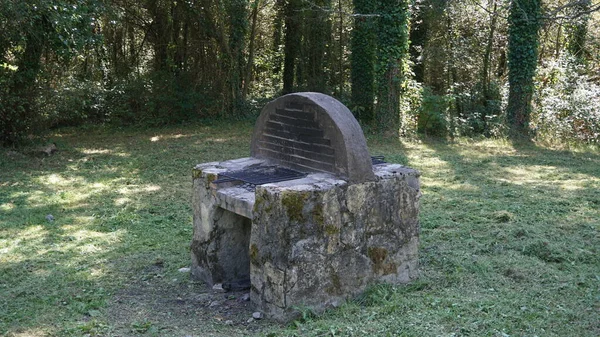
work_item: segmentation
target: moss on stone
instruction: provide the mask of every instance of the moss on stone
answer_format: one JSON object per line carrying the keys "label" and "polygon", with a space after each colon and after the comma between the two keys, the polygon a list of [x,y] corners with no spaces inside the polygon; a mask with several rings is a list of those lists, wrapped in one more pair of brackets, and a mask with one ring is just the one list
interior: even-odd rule
{"label": "moss on stone", "polygon": [[310,196],[310,192],[286,191],[282,193],[282,204],[285,208],[288,216],[290,220],[300,222],[304,222],[303,209],[306,202]]}
{"label": "moss on stone", "polygon": [[379,247],[369,247],[367,251],[367,255],[371,260],[373,264],[372,268],[374,272],[379,274],[384,275],[392,274],[397,272],[397,264],[393,262],[384,263],[388,255],[387,249]]}
{"label": "moss on stone", "polygon": [[330,275],[331,286],[326,289],[326,292],[330,295],[341,295],[342,293],[342,284],[339,276],[336,272],[332,271],[331,270]]}
{"label": "moss on stone", "polygon": [[324,228],[326,234],[330,235],[334,235],[339,233],[340,231],[341,230],[337,227],[333,225],[326,225]]}
{"label": "moss on stone", "polygon": [[256,192],[255,195],[255,201],[253,207],[253,212],[257,212],[262,205],[265,201],[265,199],[264,192],[260,191],[262,192]]}
{"label": "moss on stone", "polygon": [[256,245],[254,244],[253,243],[250,247],[249,254],[250,260],[252,264],[258,265],[258,249]]}
{"label": "moss on stone", "polygon": [[324,223],[323,207],[321,203],[317,204],[316,204],[312,212],[315,223],[323,227]]}
{"label": "moss on stone", "polygon": [[209,173],[208,175],[207,173],[207,179],[208,183],[212,183],[213,181],[217,180],[218,175],[213,173]]}
{"label": "moss on stone", "polygon": [[385,248],[377,247],[369,247],[367,251],[368,256],[374,264],[381,264],[386,259],[388,252]]}
{"label": "moss on stone", "polygon": [[198,179],[202,177],[203,170],[194,168],[193,170],[192,168],[192,173],[193,179]]}

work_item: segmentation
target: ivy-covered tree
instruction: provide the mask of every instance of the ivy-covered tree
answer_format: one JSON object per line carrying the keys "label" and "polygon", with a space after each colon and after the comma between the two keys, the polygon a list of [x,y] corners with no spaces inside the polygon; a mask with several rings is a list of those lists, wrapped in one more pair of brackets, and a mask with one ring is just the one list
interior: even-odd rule
{"label": "ivy-covered tree", "polygon": [[585,58],[585,47],[588,30],[588,23],[590,16],[589,12],[591,5],[591,0],[581,0],[574,6],[573,10],[575,17],[569,25],[569,31],[568,50],[578,61],[582,62]]}
{"label": "ivy-covered tree", "polygon": [[377,54],[376,80],[377,86],[377,99],[376,116],[379,130],[398,132],[400,117],[400,105],[401,84],[408,68],[407,64],[409,45],[409,23],[410,13],[408,0],[380,0],[378,9]]}
{"label": "ivy-covered tree", "polygon": [[531,139],[529,124],[532,106],[532,97],[534,89],[534,79],[538,58],[539,37],[538,33],[542,23],[541,6],[541,0],[512,0],[510,7],[508,39],[508,64],[509,72],[508,76],[509,88],[507,115],[511,139]]}

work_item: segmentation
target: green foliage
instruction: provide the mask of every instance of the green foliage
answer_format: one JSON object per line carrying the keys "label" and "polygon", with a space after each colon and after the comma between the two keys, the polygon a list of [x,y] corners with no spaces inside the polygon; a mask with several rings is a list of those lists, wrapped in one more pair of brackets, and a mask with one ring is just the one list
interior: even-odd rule
{"label": "green foliage", "polygon": [[454,99],[461,106],[463,113],[457,116],[454,133],[458,136],[471,136],[482,135],[487,137],[494,136],[502,136],[503,127],[505,120],[505,116],[502,110],[502,95],[500,85],[495,82],[491,82],[485,91],[482,83],[478,83],[471,88],[463,88]]}
{"label": "green foliage", "polygon": [[93,0],[79,1],[53,0],[51,1],[13,2],[5,3],[0,7],[0,21],[6,30],[0,40],[0,61],[9,61],[0,72],[0,81],[3,85],[3,94],[0,98],[0,144],[11,144],[19,142],[42,129],[41,124],[43,120],[36,104],[38,89],[37,81],[42,69],[42,54],[52,52],[64,63],[79,54],[85,46],[96,44],[99,40],[93,28],[95,18],[101,11],[100,2]]}
{"label": "green foliage", "polygon": [[411,76],[405,77],[401,87],[401,92],[399,112],[399,135],[404,139],[412,139],[416,138],[417,130],[418,117],[421,107],[424,90],[422,84],[418,82]]}
{"label": "green foliage", "polygon": [[69,77],[54,88],[48,87],[43,87],[39,94],[37,101],[39,114],[45,125],[50,127],[65,126],[76,126],[88,122],[96,123],[106,121],[107,109],[107,92],[101,82]]}
{"label": "green foliage", "polygon": [[161,125],[173,124],[200,118],[206,118],[218,116],[226,107],[219,101],[219,97],[212,97],[210,91],[202,92],[190,84],[192,80],[191,74],[182,73],[175,75],[170,72],[162,72],[160,73],[152,73],[146,76],[123,81],[115,84],[111,89],[106,91],[104,114],[103,118],[109,123],[132,125],[132,124]]}
{"label": "green foliage", "polygon": [[451,96],[440,95],[436,95],[427,87],[423,88],[422,99],[418,112],[417,127],[418,132],[427,135],[432,136],[445,137],[448,133],[448,123],[447,118],[451,100]]}
{"label": "green foliage", "polygon": [[[485,93],[481,84],[469,88],[464,86],[457,90],[453,90],[457,95],[450,94],[438,95],[429,87],[424,87],[422,91],[418,92],[419,100],[412,104],[417,112],[417,131],[424,135],[444,138],[465,136],[470,137],[482,136],[489,137],[502,137],[504,133],[504,125],[505,115],[501,108],[503,99],[501,89],[497,83],[492,82]],[[458,114],[452,112],[460,105],[462,113]]]}

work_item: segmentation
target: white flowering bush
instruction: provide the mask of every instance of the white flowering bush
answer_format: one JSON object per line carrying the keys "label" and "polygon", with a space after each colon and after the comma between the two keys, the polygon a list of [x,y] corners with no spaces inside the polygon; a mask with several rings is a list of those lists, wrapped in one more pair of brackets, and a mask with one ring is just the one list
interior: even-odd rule
{"label": "white flowering bush", "polygon": [[531,124],[540,140],[567,142],[573,140],[598,144],[600,140],[600,85],[590,81],[584,73],[583,65],[577,64],[572,58],[562,57],[545,65],[538,70],[536,95],[534,99],[536,103],[531,118]]}

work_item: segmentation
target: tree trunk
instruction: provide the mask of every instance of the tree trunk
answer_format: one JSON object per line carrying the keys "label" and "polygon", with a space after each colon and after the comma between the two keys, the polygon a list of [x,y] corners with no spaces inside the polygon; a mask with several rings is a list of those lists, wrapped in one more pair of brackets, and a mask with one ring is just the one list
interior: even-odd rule
{"label": "tree trunk", "polygon": [[536,72],[539,41],[538,34],[541,24],[541,5],[540,0],[512,0],[509,17],[509,29],[508,62],[509,72],[508,76],[509,86],[509,94],[507,110],[507,120],[509,125],[510,137],[514,140],[527,140],[531,139],[529,123],[532,106],[532,98],[534,87],[533,79]]}
{"label": "tree trunk", "polygon": [[[588,30],[588,23],[590,16],[589,14],[584,14],[579,18],[571,25],[569,34],[568,45],[568,50],[581,64],[585,58],[585,50],[586,38]],[[575,9],[576,12],[585,12],[590,10],[591,0],[583,0]]]}
{"label": "tree trunk", "polygon": [[18,69],[13,76],[9,85],[8,93],[5,104],[11,108],[6,109],[0,117],[0,143],[13,144],[18,142],[23,139],[32,132],[36,132],[37,121],[39,117],[37,113],[34,109],[34,104],[36,92],[36,82],[41,66],[41,57],[48,38],[47,32],[52,29],[51,25],[45,15],[40,15],[26,32],[25,37],[25,47],[24,51],[17,62]]}
{"label": "tree trunk", "polygon": [[400,119],[400,106],[399,102],[401,85],[405,75],[404,70],[407,62],[409,45],[409,20],[410,16],[408,0],[381,0],[379,4],[377,59],[377,98],[376,115],[379,131],[384,132],[389,131],[398,135]]}
{"label": "tree trunk", "polygon": [[354,0],[354,11],[355,15],[351,41],[351,53],[350,57],[351,65],[351,85],[352,109],[356,117],[363,122],[371,122],[374,118],[374,107],[375,83],[375,56],[376,26],[374,17],[372,16],[375,12],[375,2],[368,0]]}
{"label": "tree trunk", "polygon": [[491,9],[490,18],[490,28],[486,45],[483,62],[482,73],[482,79],[483,95],[485,100],[489,99],[490,79],[491,58],[492,52],[497,19],[497,2],[493,0],[490,5]]}
{"label": "tree trunk", "polygon": [[343,13],[342,0],[338,0],[339,24],[339,54],[338,58],[339,78],[339,84],[338,97],[343,97],[344,93],[344,41],[343,37],[344,25],[343,19],[344,17]]}
{"label": "tree trunk", "polygon": [[423,59],[423,49],[426,47],[428,26],[426,11],[427,11],[425,4],[417,4],[415,5],[418,6],[413,14],[413,19],[411,23],[410,40],[411,45],[409,50],[413,68],[414,80],[420,83],[424,83],[425,79],[425,63]]}
{"label": "tree trunk", "polygon": [[245,71],[244,60],[244,54],[247,24],[247,9],[245,0],[229,0],[228,13],[230,20],[229,25],[229,33],[230,69],[229,78],[232,95],[233,108],[232,112],[235,114],[241,113],[240,108],[243,101],[243,95],[242,90]]}
{"label": "tree trunk", "polygon": [[252,70],[254,63],[254,47],[255,41],[258,12],[260,4],[260,0],[255,0],[252,6],[252,19],[250,37],[249,42],[249,46],[248,59],[245,73],[245,77],[243,85],[242,99],[246,101],[246,97],[249,90],[251,79],[252,81]]}
{"label": "tree trunk", "polygon": [[[328,13],[320,10],[314,10],[309,13],[305,20],[305,34],[303,39],[305,43],[304,53],[306,57],[305,75],[306,83],[305,90],[326,93],[327,75],[325,72],[325,59],[327,47],[330,43],[331,33],[331,24]],[[331,0],[317,0],[317,6],[321,8],[328,8],[331,4]]]}
{"label": "tree trunk", "polygon": [[300,42],[300,23],[299,16],[301,15],[300,8],[300,4],[299,0],[289,0],[285,6],[285,21],[284,54],[283,85],[283,93],[286,94],[294,91],[294,76],[297,70],[296,67],[296,60],[298,56]]}

